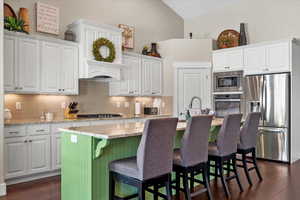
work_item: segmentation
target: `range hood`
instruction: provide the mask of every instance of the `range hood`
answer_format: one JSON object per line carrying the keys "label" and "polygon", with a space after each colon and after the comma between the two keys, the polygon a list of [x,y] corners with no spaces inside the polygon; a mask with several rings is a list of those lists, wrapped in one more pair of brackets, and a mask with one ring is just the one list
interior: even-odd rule
{"label": "range hood", "polygon": [[99,81],[103,81],[107,82],[112,81],[117,81],[121,80],[121,75],[122,69],[126,68],[126,66],[122,64],[118,64],[114,63],[103,62],[92,60],[87,60],[86,63],[86,68],[85,68],[87,71],[83,73],[87,75],[84,79],[89,79]]}
{"label": "range hood", "polygon": [[[76,37],[76,41],[79,45],[79,79],[88,79],[100,81],[117,81],[121,79],[122,68],[126,67],[122,61],[122,30],[114,26],[109,25],[105,24],[99,24],[95,22],[83,19],[79,19],[68,26],[68,29],[75,33]],[[106,62],[96,61],[93,52],[93,43],[100,38],[104,38],[110,40],[113,44],[115,48],[115,58],[112,63]],[[109,51],[108,48],[102,47],[99,50],[104,57],[109,55]]]}

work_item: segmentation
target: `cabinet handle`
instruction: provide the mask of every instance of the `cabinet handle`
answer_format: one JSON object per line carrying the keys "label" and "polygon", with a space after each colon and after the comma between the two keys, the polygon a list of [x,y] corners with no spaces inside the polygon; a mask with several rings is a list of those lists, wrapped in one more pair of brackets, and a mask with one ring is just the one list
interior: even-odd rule
{"label": "cabinet handle", "polygon": [[25,140],[24,143],[27,143],[29,141]]}
{"label": "cabinet handle", "polygon": [[61,91],[61,89],[58,89],[58,91]]}
{"label": "cabinet handle", "polygon": [[27,141],[31,143],[33,141],[31,140]]}
{"label": "cabinet handle", "polygon": [[19,89],[17,88],[19,87],[14,87],[15,90]]}
{"label": "cabinet handle", "polygon": [[269,69],[267,68],[265,68],[264,71],[269,71]]}
{"label": "cabinet handle", "polygon": [[19,87],[20,90],[24,89],[22,88],[24,87]]}
{"label": "cabinet handle", "polygon": [[132,94],[135,92],[131,91],[128,93]]}
{"label": "cabinet handle", "polygon": [[65,89],[62,89],[62,91],[65,91]]}
{"label": "cabinet handle", "polygon": [[36,132],[44,132],[46,130],[41,129],[40,130],[36,130]]}
{"label": "cabinet handle", "polygon": [[230,67],[225,67],[225,69],[230,69]]}

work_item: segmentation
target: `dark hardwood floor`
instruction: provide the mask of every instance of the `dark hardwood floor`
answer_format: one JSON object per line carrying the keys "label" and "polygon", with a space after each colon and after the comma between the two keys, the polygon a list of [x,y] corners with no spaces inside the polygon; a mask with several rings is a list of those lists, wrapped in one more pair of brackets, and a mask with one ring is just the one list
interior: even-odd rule
{"label": "dark hardwood floor", "polygon": [[[264,180],[259,183],[255,173],[252,170],[251,174],[255,184],[250,188],[242,171],[240,171],[240,174],[244,188],[244,192],[240,193],[237,185],[234,180],[229,183],[232,196],[231,200],[296,200],[300,200],[300,162],[290,165],[268,162],[264,161],[260,161],[259,164]],[[8,196],[0,198],[0,200],[60,200],[60,177],[53,177],[28,183],[13,185],[8,187]],[[226,199],[220,182],[211,181],[211,186],[215,200]],[[196,200],[206,200],[207,198],[205,194],[203,194],[193,199]]]}

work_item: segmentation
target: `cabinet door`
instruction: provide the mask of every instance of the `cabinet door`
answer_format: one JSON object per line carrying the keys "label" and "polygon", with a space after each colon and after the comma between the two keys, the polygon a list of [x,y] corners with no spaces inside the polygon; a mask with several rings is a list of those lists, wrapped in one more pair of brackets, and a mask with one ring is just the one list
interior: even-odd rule
{"label": "cabinet door", "polygon": [[163,62],[154,60],[152,63],[150,77],[151,75],[151,94],[154,95],[160,95],[162,92],[162,80],[161,82],[162,76],[162,63]]}
{"label": "cabinet door", "polygon": [[40,67],[39,58],[40,60],[39,54],[40,50],[39,49],[39,41],[37,40],[21,38],[20,40],[19,38],[18,57],[18,85],[20,92],[37,92],[39,91],[40,75]]}
{"label": "cabinet door", "polygon": [[6,139],[5,142],[4,146],[5,174],[5,178],[12,178],[20,176],[26,175],[27,171],[27,145],[25,136],[20,138],[14,138]]}
{"label": "cabinet door", "polygon": [[266,69],[266,49],[263,45],[262,47],[255,47],[245,48],[244,51],[244,58],[245,70],[245,74],[257,74],[262,72],[265,67]]}
{"label": "cabinet door", "polygon": [[126,64],[128,68],[128,72],[129,90],[129,95],[138,95],[140,92],[140,71],[141,61],[139,57],[133,56],[124,56],[123,58],[125,66]]}
{"label": "cabinet door", "polygon": [[227,64],[226,61],[226,56],[224,52],[214,52],[213,55],[213,65],[214,71],[221,71],[225,70],[226,64]]}
{"label": "cabinet door", "polygon": [[237,49],[239,50],[235,50],[229,51],[225,53],[226,57],[226,67],[229,67],[229,70],[238,70],[243,69],[244,65],[243,50],[241,49]]}
{"label": "cabinet door", "polygon": [[54,135],[52,135],[52,169],[60,169],[61,163],[61,136],[58,134]]}
{"label": "cabinet door", "polygon": [[62,62],[60,66],[61,71],[60,80],[60,89],[62,89],[62,93],[67,94],[78,94],[78,50],[76,47],[68,46],[62,46],[61,58],[61,62]]}
{"label": "cabinet door", "polygon": [[3,54],[4,58],[4,87],[5,91],[12,91],[16,90],[16,77],[17,59],[16,57],[17,51],[16,52],[17,47],[17,39],[14,37],[8,36],[4,36],[4,50]]}
{"label": "cabinet door", "polygon": [[151,95],[151,70],[152,64],[151,60],[147,59],[143,59],[142,62],[142,74],[141,79],[142,83],[142,87],[141,89],[142,95]]}
{"label": "cabinet door", "polygon": [[43,42],[42,45],[41,66],[42,70],[41,75],[41,92],[46,93],[56,93],[61,92],[60,84],[60,80],[61,74],[60,76],[61,66],[61,48],[59,44],[51,43],[47,42]]}
{"label": "cabinet door", "polygon": [[33,136],[29,137],[28,142],[28,173],[38,173],[50,170],[50,154],[51,156],[50,147],[50,136],[46,135],[48,136]]}
{"label": "cabinet door", "polygon": [[286,43],[282,43],[270,45],[266,47],[267,66],[271,72],[279,72],[290,71],[290,46],[288,42],[284,42]]}

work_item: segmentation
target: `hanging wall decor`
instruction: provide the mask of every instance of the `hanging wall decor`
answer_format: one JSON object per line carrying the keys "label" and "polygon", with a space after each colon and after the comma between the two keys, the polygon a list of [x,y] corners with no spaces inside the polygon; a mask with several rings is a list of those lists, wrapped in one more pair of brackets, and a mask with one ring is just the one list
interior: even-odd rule
{"label": "hanging wall decor", "polygon": [[134,47],[134,27],[128,25],[120,24],[119,23],[119,28],[122,29],[122,47],[128,49],[133,49]]}
{"label": "hanging wall decor", "polygon": [[108,62],[112,63],[115,59],[116,55],[116,50],[114,44],[109,40],[105,38],[100,38],[95,41],[94,40],[93,47],[93,54],[95,58],[95,60],[99,61]]}
{"label": "hanging wall decor", "polygon": [[37,24],[37,31],[40,32],[53,34],[58,35],[59,33],[59,8],[43,3],[39,2],[37,3],[36,4],[36,14],[37,20],[36,18]]}

